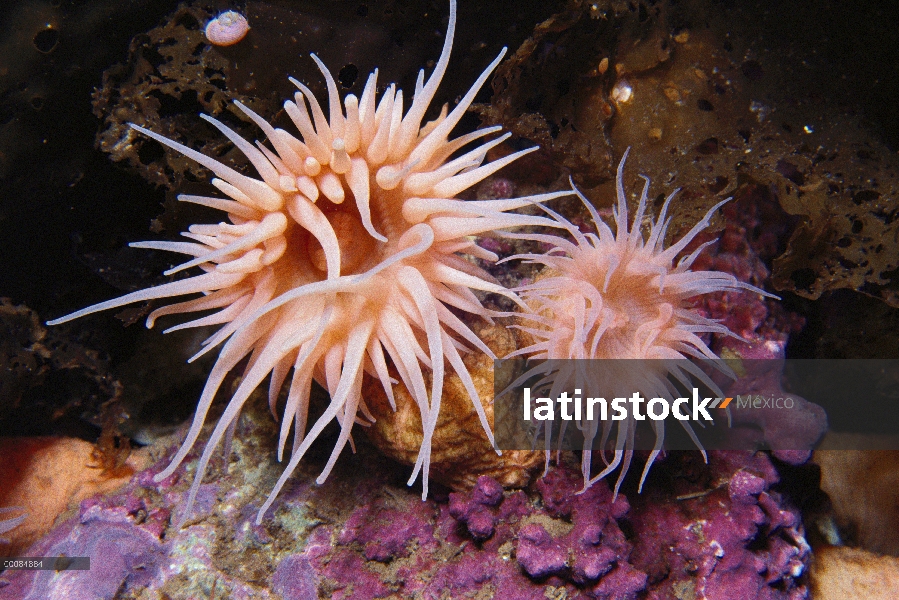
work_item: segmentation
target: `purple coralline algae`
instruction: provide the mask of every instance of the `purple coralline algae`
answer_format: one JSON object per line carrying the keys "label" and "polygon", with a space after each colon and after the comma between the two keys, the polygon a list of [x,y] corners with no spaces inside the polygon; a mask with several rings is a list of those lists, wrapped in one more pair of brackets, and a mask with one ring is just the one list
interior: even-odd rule
{"label": "purple coralline algae", "polygon": [[31,547],[28,556],[47,556],[90,557],[90,571],[6,571],[0,580],[0,598],[22,600],[104,600],[116,597],[120,590],[147,586],[153,578],[158,576],[164,563],[163,543],[160,538],[168,518],[168,511],[161,507],[150,511],[137,497],[94,498],[84,501],[77,517],[68,520]]}
{"label": "purple coralline algae", "polygon": [[[156,451],[159,464],[134,476],[127,487],[115,495],[84,500],[78,512],[29,549],[28,556],[91,556],[91,571],[6,571],[0,575],[0,600],[167,597],[174,600],[207,597],[301,600],[416,597],[428,599],[495,598],[526,600],[552,598],[681,600],[796,599],[808,597],[804,573],[811,556],[798,511],[776,489],[778,472],[767,454],[742,451],[712,451],[705,465],[698,452],[669,452],[658,460],[641,495],[627,485],[616,499],[603,480],[581,493],[583,477],[577,468],[565,464],[553,468],[527,490],[506,491],[490,477],[481,477],[472,491],[441,496],[437,490],[426,503],[402,485],[398,469],[363,444],[357,455],[341,457],[334,475],[322,486],[313,485],[315,465],[299,470],[261,526],[253,522],[262,494],[280,470],[259,460],[274,433],[264,409],[249,407],[235,434],[229,469],[201,486],[191,518],[181,530],[173,526],[182,511],[195,455],[188,458],[187,468],[156,484],[152,479],[169,461],[176,445],[172,439]],[[745,359],[782,358],[787,336],[801,326],[801,320],[753,294],[734,293],[707,299],[700,308],[710,318],[724,318],[725,324],[747,341],[715,340],[716,352],[727,348]],[[743,281],[762,286],[769,275],[762,261],[777,240],[748,237],[747,231],[767,231],[763,214],[740,200],[725,208],[726,230],[695,267],[731,272]],[[781,394],[779,372],[747,372],[739,382],[772,394]],[[807,402],[808,427],[796,434],[814,440],[824,425],[818,408]],[[776,458],[796,464],[807,460],[807,453],[774,450]],[[753,417],[776,429],[777,423],[756,410]]]}
{"label": "purple coralline algae", "polygon": [[[214,552],[217,547],[217,538],[223,534],[217,522],[228,517],[228,507],[218,496],[218,485],[205,485],[198,507],[206,510],[202,519],[179,530],[172,526],[173,516],[183,507],[185,495],[177,475],[156,484],[152,478],[169,462],[167,457],[151,468],[135,475],[123,490],[108,496],[99,495],[82,501],[75,515],[57,525],[55,529],[28,549],[26,556],[69,557],[90,557],[90,570],[39,571],[9,570],[0,574],[0,600],[107,600],[137,597],[143,591],[171,598],[219,597],[211,595],[217,590],[233,599],[278,598],[245,580],[242,573],[231,573],[218,562]],[[230,536],[234,539],[246,523],[236,522]],[[248,522],[254,517],[253,513],[246,516]]]}
{"label": "purple coralline algae", "polygon": [[[790,233],[788,218],[769,198],[754,186],[747,186],[740,190],[737,197],[723,207],[721,211],[724,222],[724,230],[705,232],[684,250],[687,254],[700,245],[717,239],[693,263],[692,270],[713,270],[732,274],[741,281],[764,288],[770,279],[770,272],[765,262],[774,258]],[[718,320],[734,333],[749,341],[771,340],[785,343],[790,333],[800,331],[805,323],[801,316],[786,311],[779,302],[746,292],[721,292],[699,296],[697,306],[707,317]],[[714,351],[720,352],[720,348],[713,344]]]}
{"label": "purple coralline algae", "polygon": [[[649,574],[649,599],[689,598],[734,599],[738,598],[767,599],[783,598],[794,599],[809,597],[802,577],[812,552],[804,537],[799,511],[790,507],[772,486],[778,482],[778,474],[767,455],[733,451],[710,452],[710,466],[696,469],[694,478],[686,477],[672,480],[675,496],[655,486],[648,486],[644,494],[635,497],[631,517],[636,542],[632,557],[634,565]],[[697,457],[687,453],[675,453],[670,456],[667,467],[690,473],[688,463]]]}
{"label": "purple coralline algae", "polygon": [[663,463],[660,478],[680,468],[689,476],[668,489],[658,486],[652,494],[639,495],[633,508],[622,495],[615,499],[605,483],[599,483],[580,495],[581,474],[568,466],[557,467],[535,483],[530,491],[503,492],[494,480],[483,476],[471,492],[449,494],[449,502],[421,503],[358,488],[360,504],[338,530],[317,529],[302,555],[319,575],[321,584],[335,598],[368,598],[393,597],[451,598],[490,597],[534,599],[554,594],[570,598],[686,598],[804,598],[808,594],[801,580],[810,555],[798,514],[772,487],[779,478],[767,455],[736,452],[712,452],[709,466],[689,462],[697,453],[671,453]]}
{"label": "purple coralline algae", "polygon": [[476,487],[469,493],[450,493],[449,511],[451,515],[465,525],[471,536],[476,540],[482,540],[490,538],[495,532],[496,526],[499,520],[498,509],[504,498],[504,492],[502,486],[492,478],[485,476],[480,476],[477,481]]}
{"label": "purple coralline algae", "polygon": [[297,555],[291,555],[280,562],[272,578],[272,590],[286,599],[295,600],[314,600],[318,598],[317,589],[317,577],[310,561],[305,557]]}
{"label": "purple coralline algae", "polygon": [[562,535],[552,536],[541,522],[533,522],[522,527],[518,534],[517,560],[529,575],[536,578],[557,575],[581,587],[588,596],[600,598],[633,598],[646,587],[646,574],[633,568],[629,562],[632,546],[626,539],[617,522],[628,514],[629,506],[623,495],[615,499],[606,485],[595,485],[579,495],[583,482],[581,475],[560,467],[551,471],[537,482],[536,486],[548,517],[570,530]]}
{"label": "purple coralline algae", "polygon": [[[742,292],[720,292],[700,297],[698,307],[705,316],[719,321],[743,339],[721,336],[712,343],[713,351],[722,356],[740,356],[743,368],[736,381],[714,376],[725,395],[732,396],[751,390],[753,398],[783,398],[789,396],[793,402],[789,419],[783,419],[783,410],[764,406],[732,411],[733,427],[727,434],[732,448],[769,447],[777,459],[796,465],[806,462],[811,457],[811,449],[828,428],[826,414],[822,408],[794,394],[788,394],[782,387],[783,364],[788,337],[805,326],[803,318],[784,309],[779,302]],[[724,230],[695,239],[694,246],[717,239],[694,262],[694,269],[705,269],[731,273],[741,281],[764,287],[771,277],[765,263],[778,254],[790,231],[789,219],[762,189],[750,184],[739,191],[738,197],[723,207]]]}
{"label": "purple coralline algae", "polygon": [[[814,446],[827,429],[827,415],[823,408],[794,393],[788,393],[782,387],[785,353],[785,341],[752,341],[728,340],[722,344],[745,360],[741,361],[741,371],[736,381],[719,381],[726,395],[735,397],[739,394],[749,395],[753,405],[750,410],[732,410],[732,426],[727,432],[730,447],[738,448],[769,447],[776,458],[796,466],[808,461]],[[784,409],[778,405],[785,399],[790,400],[788,418],[784,418]],[[777,403],[766,399],[780,399]]]}
{"label": "purple coralline algae", "polygon": [[[91,571],[7,571],[0,575],[0,600],[170,597],[174,600],[200,597],[283,600],[405,598],[498,598],[517,600],[554,598],[649,599],[702,598],[728,600],[736,598],[793,599],[807,596],[802,581],[809,555],[798,513],[773,487],[779,478],[767,454],[712,452],[707,466],[696,452],[669,453],[652,472],[644,493],[614,496],[603,480],[581,494],[582,476],[571,464],[554,467],[527,490],[507,491],[489,477],[480,477],[474,490],[421,501],[416,492],[404,488],[400,470],[363,445],[337,467],[340,474],[319,487],[312,483],[314,464],[286,489],[283,499],[259,527],[254,522],[262,488],[278,473],[277,465],[244,462],[265,443],[254,438],[258,422],[239,426],[229,468],[202,486],[195,513],[181,530],[175,527],[191,477],[181,472],[157,484],[152,478],[168,461],[164,452],[155,466],[134,476],[120,493],[83,500],[78,511],[29,549],[28,556],[91,556]],[[249,420],[264,421],[266,415],[248,410]]]}

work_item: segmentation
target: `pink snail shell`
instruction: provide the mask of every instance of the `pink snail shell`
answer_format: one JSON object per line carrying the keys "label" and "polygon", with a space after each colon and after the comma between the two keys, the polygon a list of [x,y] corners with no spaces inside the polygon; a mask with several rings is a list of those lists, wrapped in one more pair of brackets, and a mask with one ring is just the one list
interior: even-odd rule
{"label": "pink snail shell", "polygon": [[249,29],[249,25],[247,19],[239,13],[234,11],[227,11],[222,13],[208,23],[205,30],[206,37],[211,44],[221,46],[227,46],[235,44],[244,38]]}

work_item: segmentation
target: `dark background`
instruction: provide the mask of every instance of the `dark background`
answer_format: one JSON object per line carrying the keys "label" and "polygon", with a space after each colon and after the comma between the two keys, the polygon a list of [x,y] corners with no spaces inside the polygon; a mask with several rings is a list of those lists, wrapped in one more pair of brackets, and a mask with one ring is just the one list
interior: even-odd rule
{"label": "dark background", "polygon": [[[33,309],[42,321],[156,282],[168,259],[151,252],[129,250],[128,241],[175,238],[177,229],[153,234],[150,223],[162,213],[167,190],[148,184],[138,171],[113,162],[94,145],[103,123],[93,112],[92,93],[103,83],[102,72],[126,61],[132,40],[163,22],[180,4],[172,0],[8,0],[0,4],[0,296]],[[787,3],[686,1],[729,16],[737,34],[779,50],[783,60],[803,67],[795,71],[810,97],[824,95],[861,114],[868,129],[895,153],[899,146],[899,2],[822,3],[811,0]],[[348,22],[362,20],[388,31],[397,55],[417,66],[400,85],[410,90],[417,70],[438,56],[442,37],[430,34],[445,29],[448,1],[271,0],[250,2],[204,1],[187,3],[213,12],[236,9],[263,12],[269,7],[294,10]],[[511,3],[497,0],[461,0],[454,53],[437,102],[449,102],[466,89],[504,44],[513,52],[532,33],[534,26],[570,4],[562,0]],[[790,305],[808,319],[804,342],[793,345],[801,352],[834,327],[834,316],[853,315],[856,319],[840,331],[840,340],[868,340],[872,332],[899,331],[899,311],[851,291]],[[125,364],[147,348],[143,326],[123,327],[120,321],[102,313],[54,330],[99,353],[112,375],[119,378]],[[170,416],[174,421],[190,414],[203,374],[166,392],[182,406]],[[42,395],[56,388],[59,402],[66,402],[66,379],[42,384]],[[30,416],[22,433],[42,431],[40,411]],[[379,64],[380,57],[347,55],[343,63]],[[299,65],[270,65],[285,80]],[[614,3],[637,11],[656,2]],[[361,68],[355,86],[363,85],[366,74]],[[176,380],[180,375],[166,370],[161,377]],[[489,85],[477,100],[490,101]],[[473,115],[462,127],[478,126]],[[345,64],[328,64],[336,74]]]}

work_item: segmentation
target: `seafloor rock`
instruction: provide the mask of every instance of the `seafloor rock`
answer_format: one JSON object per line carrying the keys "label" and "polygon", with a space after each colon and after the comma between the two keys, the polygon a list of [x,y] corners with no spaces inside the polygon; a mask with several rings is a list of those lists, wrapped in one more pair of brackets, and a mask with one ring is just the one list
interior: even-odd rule
{"label": "seafloor rock", "polygon": [[766,455],[734,452],[710,452],[710,466],[689,465],[699,457],[694,453],[672,453],[649,477],[673,477],[668,492],[657,483],[648,482],[643,494],[632,497],[631,521],[635,536],[633,566],[648,572],[650,592],[648,598],[670,598],[672,590],[677,591],[676,597],[719,598],[804,598],[808,595],[802,577],[811,555],[797,509],[792,508],[772,486],[778,482],[778,474]]}
{"label": "seafloor rock", "polygon": [[256,513],[281,468],[263,459],[275,433],[261,393],[238,425],[227,470],[221,467],[200,489],[197,502],[184,527],[176,528],[198,452],[193,452],[184,469],[158,484],[152,478],[167,464],[176,443],[172,437],[146,449],[159,463],[135,475],[121,492],[84,499],[76,514],[59,524],[27,552],[31,555],[91,556],[92,571],[7,571],[0,575],[0,600],[31,598],[112,599],[213,597],[300,600],[318,597],[365,599],[396,597],[453,598],[500,597],[505,599],[683,597],[686,589],[710,599],[804,597],[800,581],[809,557],[796,511],[772,487],[778,476],[767,456],[742,453],[712,453],[710,465],[702,464],[696,452],[670,454],[652,470],[644,494],[614,498],[603,480],[581,495],[581,473],[570,466],[555,467],[526,491],[503,491],[497,481],[482,476],[473,491],[449,495],[421,502],[419,491],[402,486],[409,469],[386,461],[363,439],[357,441],[358,455],[343,455],[323,486],[312,483],[331,450],[315,445],[260,526],[255,524]]}
{"label": "seafloor rock", "polygon": [[722,357],[739,357],[737,379],[733,381],[718,374],[716,378],[726,396],[737,397],[741,395],[757,399],[789,397],[792,402],[789,409],[763,405],[741,410],[737,407],[731,411],[731,426],[722,433],[728,439],[724,447],[737,449],[768,448],[776,458],[793,465],[801,465],[808,461],[815,445],[827,431],[828,423],[827,414],[822,407],[805,399],[797,394],[783,390],[783,374],[785,363],[785,341],[765,340],[754,334],[755,341],[727,339],[720,342]]}
{"label": "seafloor rock", "polygon": [[6,436],[14,435],[25,436],[46,435],[49,431],[71,435],[83,434],[90,427],[80,419],[86,412],[96,425],[109,429],[107,419],[114,417],[116,407],[109,400],[118,397],[122,386],[111,373],[109,361],[65,332],[48,330],[43,327],[37,313],[24,304],[15,305],[9,298],[0,298],[0,428]]}
{"label": "seafloor rock", "polygon": [[[629,146],[641,160],[641,171],[655,181],[672,181],[683,189],[684,207],[674,211],[671,231],[694,221],[715,202],[748,186],[765,189],[790,217],[788,237],[772,264],[774,288],[817,300],[824,292],[849,288],[899,306],[894,277],[899,261],[895,199],[899,190],[899,160],[880,132],[872,131],[861,115],[883,114],[884,100],[872,101],[872,82],[896,79],[864,72],[896,61],[871,60],[877,53],[869,39],[887,40],[889,36],[864,34],[881,21],[855,6],[836,7],[821,19],[815,2],[794,3],[789,11],[770,10],[752,3],[627,3],[616,1],[572,0],[546,21],[497,69],[491,103],[478,108],[485,120],[540,144],[552,161],[567,168],[582,187],[600,186],[612,176],[613,156]],[[584,190],[602,206],[604,193]],[[855,43],[835,42],[846,35],[859,36]],[[839,43],[830,53],[823,49],[828,43]],[[895,132],[895,117],[886,120]]]}
{"label": "seafloor rock", "polygon": [[[899,450],[883,450],[867,451],[852,448],[869,448],[873,440],[870,436],[847,434],[829,433],[813,456],[813,462],[821,467],[821,489],[828,495],[835,525],[839,528],[842,543],[858,546],[863,550],[899,556]],[[884,440],[884,447],[895,448],[895,440]],[[828,450],[828,446],[841,449]]]}
{"label": "seafloor rock", "polygon": [[646,586],[646,574],[630,565],[632,543],[628,541],[617,522],[628,514],[629,506],[624,496],[614,498],[606,483],[596,484],[584,493],[579,494],[583,484],[580,474],[558,467],[537,482],[536,486],[547,514],[541,524],[541,513],[530,514],[518,534],[517,558],[519,563],[529,575],[536,578],[557,575],[582,587],[589,596],[597,597],[624,598],[634,597]]}
{"label": "seafloor rock", "polygon": [[146,466],[141,455],[133,454],[125,464],[112,469],[104,468],[103,458],[94,445],[79,439],[46,437],[42,438],[0,438],[0,506],[18,506],[26,508],[28,515],[23,523],[5,535],[10,545],[0,544],[0,551],[7,555],[16,555],[49,531],[58,517],[66,511],[70,503],[77,503],[96,494],[112,491],[126,484],[137,469]]}
{"label": "seafloor rock", "polygon": [[[702,232],[684,252],[688,253],[702,244],[711,242],[710,246],[700,254],[692,266],[693,270],[710,270],[730,273],[740,280],[766,289],[770,288],[770,272],[765,263],[770,262],[784,246],[792,227],[790,219],[779,207],[766,189],[756,185],[748,185],[741,188],[733,199],[722,208],[723,230]],[[805,323],[801,316],[788,312],[779,301],[742,291],[701,295],[697,300],[697,307],[709,318],[719,320],[734,333],[751,342],[773,341],[785,344],[790,334],[800,331]],[[717,340],[735,347],[732,337]],[[712,347],[718,353],[723,348],[720,342]]]}
{"label": "seafloor rock", "polygon": [[0,582],[0,597],[21,600],[65,599],[70,600],[103,600],[115,598],[119,590],[145,586],[167,566],[158,534],[162,529],[158,514],[149,515],[149,519],[139,526],[134,521],[144,508],[139,506],[112,506],[100,507],[87,500],[82,506],[79,516],[66,522],[32,547],[30,556],[89,556],[91,560],[90,570],[66,571],[27,571],[7,572],[4,581]]}
{"label": "seafloor rock", "polygon": [[815,600],[842,600],[848,598],[864,598],[868,600],[891,600],[899,596],[899,558],[879,555],[859,549],[840,547],[824,547],[816,550],[815,558],[810,570],[811,589]]}

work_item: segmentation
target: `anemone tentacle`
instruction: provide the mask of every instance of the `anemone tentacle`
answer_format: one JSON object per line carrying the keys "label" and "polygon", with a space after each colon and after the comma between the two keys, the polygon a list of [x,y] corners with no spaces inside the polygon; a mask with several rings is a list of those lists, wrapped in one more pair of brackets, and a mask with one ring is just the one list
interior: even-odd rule
{"label": "anemone tentacle", "polygon": [[[327,84],[327,113],[306,85],[291,78],[298,90],[283,106],[300,135],[273,126],[239,102],[236,107],[261,129],[269,143],[251,143],[213,117],[202,115],[244,154],[259,176],[245,175],[215,159],[135,124],[132,129],[200,163],[215,174],[212,184],[226,197],[182,195],[179,200],[225,211],[228,221],[190,227],[183,242],[141,242],[132,246],[175,252],[189,259],[165,272],[168,276],[199,267],[203,273],[106,301],[48,322],[52,325],[131,303],[199,293],[206,295],[156,309],[148,316],[148,327],[161,316],[211,310],[218,311],[168,329],[221,325],[195,357],[221,346],[184,442],[158,480],[174,473],[198,439],[212,402],[227,373],[249,355],[243,379],[203,450],[182,522],[186,519],[215,448],[224,439],[226,447],[238,415],[253,390],[271,373],[268,399],[274,413],[282,385],[290,380],[278,441],[279,461],[293,427],[293,447],[287,469],[258,516],[259,520],[314,439],[331,420],[337,420],[342,432],[320,480],[324,480],[345,443],[352,443],[351,426],[372,418],[361,396],[363,372],[381,381],[392,403],[392,384],[405,383],[419,408],[425,437],[409,483],[421,473],[427,495],[431,436],[437,421],[445,363],[462,378],[488,437],[493,438],[470,377],[457,351],[465,345],[487,350],[470,328],[447,308],[452,307],[489,320],[496,313],[484,307],[472,290],[502,294],[521,302],[462,254],[496,261],[497,256],[472,242],[472,236],[528,225],[557,226],[550,218],[508,212],[573,192],[568,191],[506,200],[469,202],[454,197],[535,148],[526,149],[492,162],[484,162],[488,150],[506,138],[482,139],[500,130],[492,126],[450,140],[450,134],[505,53],[504,49],[450,112],[445,105],[433,121],[423,121],[449,62],[456,22],[456,2],[451,0],[447,34],[439,59],[427,80],[421,70],[408,110],[401,90],[392,85],[377,98],[377,70],[369,76],[360,97],[350,94],[341,100],[332,74],[318,58],[313,56]],[[313,379],[331,393],[331,406],[306,431],[310,388]],[[424,370],[433,371],[431,390],[425,388]]]}
{"label": "anemone tentacle", "polygon": [[[616,177],[616,203],[613,209],[614,233],[584,196],[574,189],[593,218],[594,232],[582,233],[574,224],[548,208],[542,207],[572,239],[547,234],[503,233],[505,237],[535,241],[553,246],[546,254],[520,254],[503,260],[517,260],[545,267],[537,280],[515,289],[527,307],[519,313],[520,328],[532,337],[532,343],[510,354],[536,360],[595,359],[656,359],[666,366],[661,372],[631,372],[588,385],[575,381],[579,375],[573,372],[544,373],[544,381],[556,387],[549,395],[556,398],[565,385],[603,391],[615,398],[615,385],[626,397],[637,391],[645,398],[671,398],[676,391],[666,379],[670,375],[685,384],[689,374],[716,390],[716,386],[701,369],[684,359],[690,358],[707,359],[729,375],[730,371],[699,336],[706,333],[737,337],[728,328],[697,313],[690,300],[708,293],[741,291],[777,298],[773,295],[723,272],[689,270],[706,243],[678,262],[674,261],[709,224],[712,216],[727,200],[714,205],[686,234],[665,249],[665,234],[672,219],[666,213],[677,191],[668,196],[657,218],[650,219],[648,237],[643,231],[648,204],[649,181],[646,177],[633,219],[629,219],[627,199],[622,180],[627,151],[618,166]],[[615,491],[616,495],[633,457],[635,421],[619,421],[613,456],[600,473],[591,477],[592,450],[585,449],[582,456],[585,489],[619,468]],[[595,421],[580,423],[589,442],[601,433],[600,448],[604,448],[612,432],[609,420],[599,432]],[[661,422],[653,421],[657,441],[642,472],[640,488],[661,449],[665,433]],[[703,449],[688,423],[681,421],[691,439]],[[551,439],[545,438],[548,465]]]}
{"label": "anemone tentacle", "polygon": [[[0,535],[14,529],[20,525],[28,518],[28,514],[26,513],[16,517],[6,518],[0,518]],[[25,509],[21,507],[4,507],[0,509],[0,514],[11,512],[15,512],[24,511]],[[0,544],[9,543],[9,540],[3,537],[0,537]]]}

